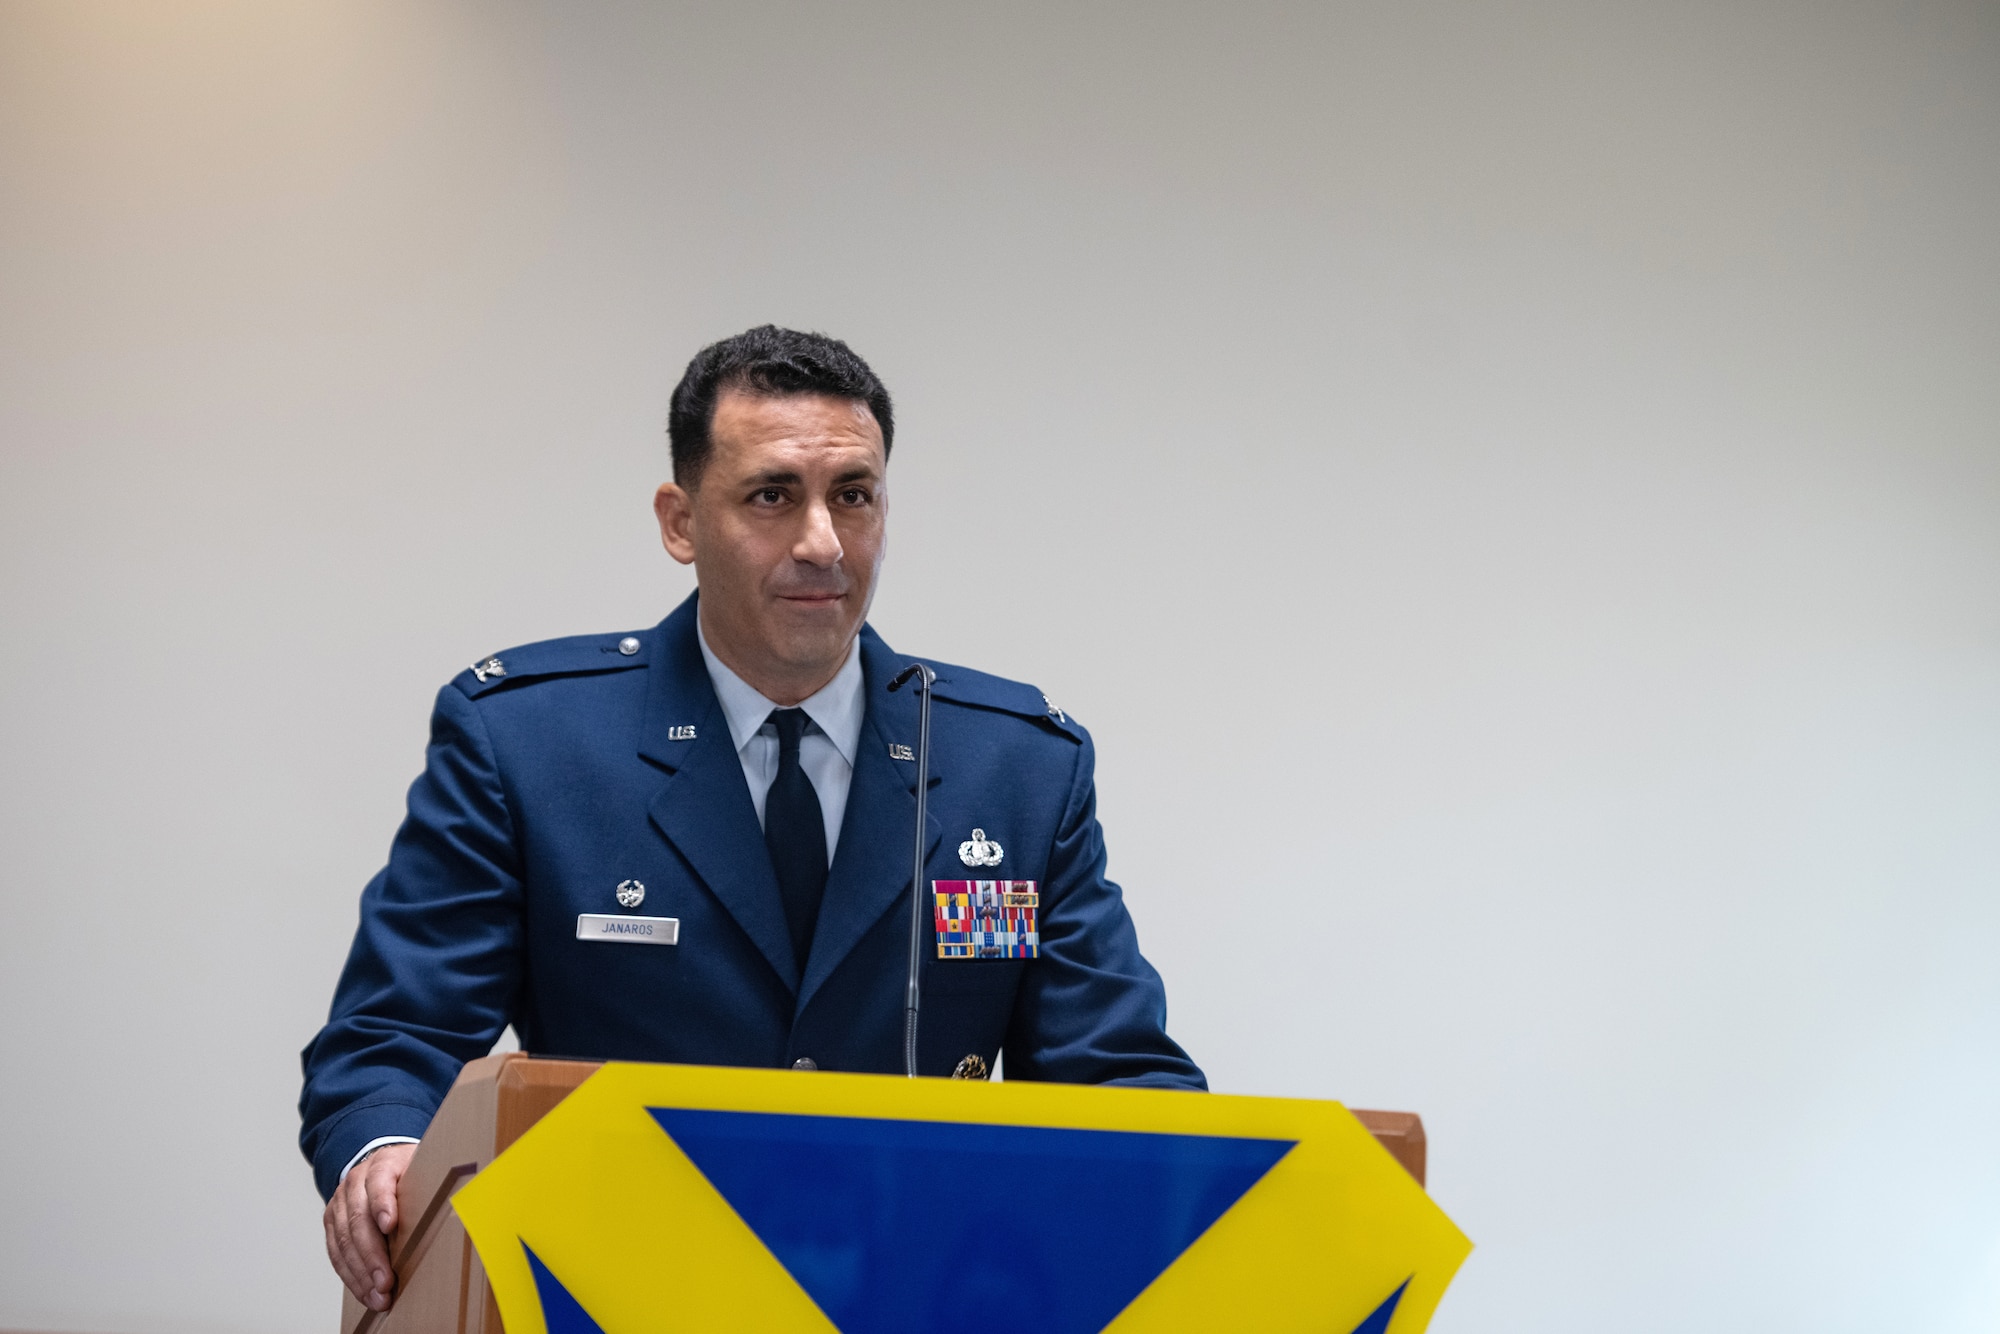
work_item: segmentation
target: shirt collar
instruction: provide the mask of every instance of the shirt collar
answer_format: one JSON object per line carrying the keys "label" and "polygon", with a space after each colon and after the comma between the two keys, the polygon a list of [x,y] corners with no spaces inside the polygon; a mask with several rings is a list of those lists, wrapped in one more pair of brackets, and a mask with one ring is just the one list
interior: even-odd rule
{"label": "shirt collar", "polygon": [[[858,636],[843,666],[827,684],[799,705],[851,767],[855,764],[865,704]],[[732,743],[739,754],[764,725],[771,711],[780,707],[738,676],[713,652],[697,620],[697,639],[711,681],[730,728]]]}

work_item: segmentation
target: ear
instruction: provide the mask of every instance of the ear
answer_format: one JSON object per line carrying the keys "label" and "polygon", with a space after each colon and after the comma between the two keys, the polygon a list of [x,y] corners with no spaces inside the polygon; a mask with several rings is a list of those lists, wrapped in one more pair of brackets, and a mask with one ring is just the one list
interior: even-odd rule
{"label": "ear", "polygon": [[664,548],[678,563],[691,564],[695,559],[695,517],[693,495],[672,481],[661,484],[655,494],[653,505]]}

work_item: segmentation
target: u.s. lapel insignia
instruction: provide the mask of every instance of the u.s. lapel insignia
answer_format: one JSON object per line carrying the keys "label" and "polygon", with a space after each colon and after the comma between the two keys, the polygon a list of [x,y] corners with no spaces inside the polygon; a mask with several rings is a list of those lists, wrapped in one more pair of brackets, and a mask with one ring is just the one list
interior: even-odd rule
{"label": "u.s. lapel insignia", "polygon": [[990,867],[999,865],[1004,855],[1002,847],[997,842],[986,840],[984,829],[974,828],[971,840],[961,843],[958,851],[962,863],[969,867]]}
{"label": "u.s. lapel insignia", "polygon": [[911,747],[903,743],[888,743],[889,756],[893,760],[909,762],[915,762],[915,756]]}
{"label": "u.s. lapel insignia", "polygon": [[1040,955],[1037,916],[1039,897],[1037,882],[1025,880],[933,880],[934,918],[939,959],[1034,959]]}

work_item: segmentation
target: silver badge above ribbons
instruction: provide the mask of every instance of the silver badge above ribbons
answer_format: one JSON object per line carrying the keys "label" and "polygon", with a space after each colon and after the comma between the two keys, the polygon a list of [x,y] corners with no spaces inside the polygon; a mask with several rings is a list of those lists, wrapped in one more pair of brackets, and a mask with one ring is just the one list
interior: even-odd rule
{"label": "silver badge above ribbons", "polygon": [[976,828],[972,831],[972,839],[959,845],[959,855],[962,863],[969,867],[988,867],[997,866],[1003,858],[1004,850],[997,842],[986,840],[984,829]]}
{"label": "silver badge above ribbons", "polygon": [[624,908],[636,908],[643,902],[646,890],[642,882],[629,878],[618,885],[615,892],[618,903]]}

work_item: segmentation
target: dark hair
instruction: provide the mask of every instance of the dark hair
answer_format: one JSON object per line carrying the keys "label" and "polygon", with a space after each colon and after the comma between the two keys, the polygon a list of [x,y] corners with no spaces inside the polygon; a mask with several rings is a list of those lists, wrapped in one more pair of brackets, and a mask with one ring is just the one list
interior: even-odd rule
{"label": "dark hair", "polygon": [[889,392],[863,359],[841,341],[820,334],[801,332],[766,324],[704,347],[691,361],[671,397],[668,427],[674,480],[690,490],[697,485],[712,451],[711,426],[716,403],[723,390],[736,390],[765,396],[822,395],[866,403],[882,434],[885,462],[893,440],[893,412]]}

